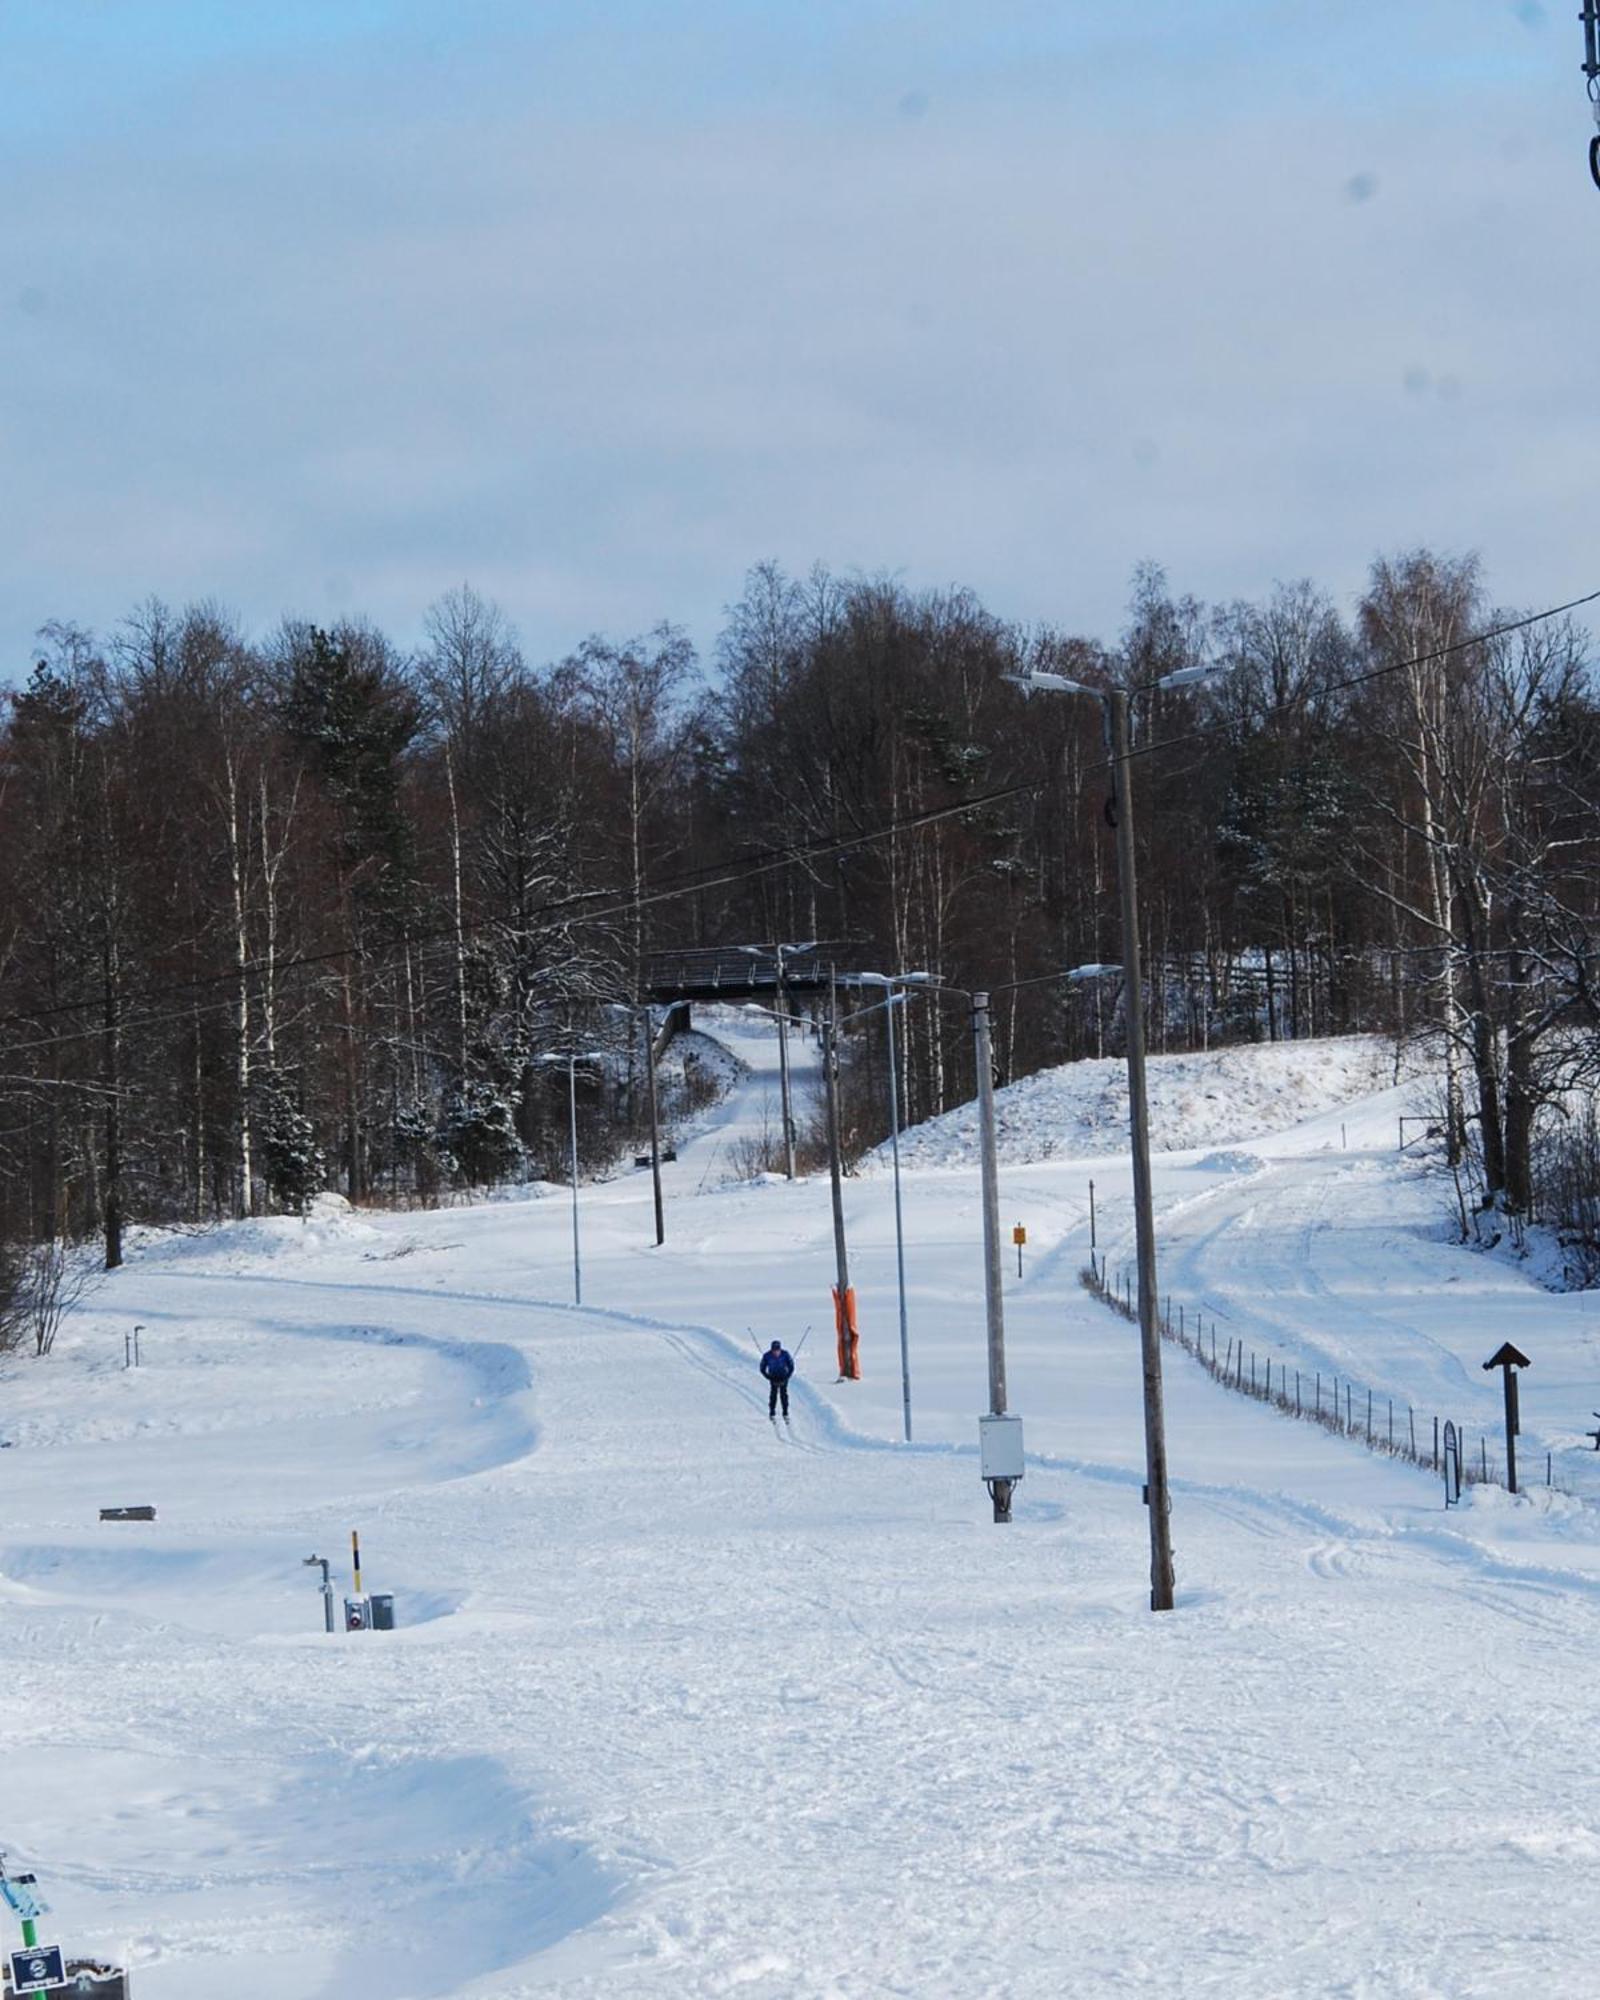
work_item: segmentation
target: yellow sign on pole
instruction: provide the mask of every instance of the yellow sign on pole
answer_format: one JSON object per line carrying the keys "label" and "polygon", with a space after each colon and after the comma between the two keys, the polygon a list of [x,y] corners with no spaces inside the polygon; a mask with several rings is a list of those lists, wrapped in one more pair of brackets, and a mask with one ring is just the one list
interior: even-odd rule
{"label": "yellow sign on pole", "polygon": [[1013,1228],[1013,1243],[1020,1247],[1025,1244],[1027,1240],[1026,1226],[1018,1222]]}

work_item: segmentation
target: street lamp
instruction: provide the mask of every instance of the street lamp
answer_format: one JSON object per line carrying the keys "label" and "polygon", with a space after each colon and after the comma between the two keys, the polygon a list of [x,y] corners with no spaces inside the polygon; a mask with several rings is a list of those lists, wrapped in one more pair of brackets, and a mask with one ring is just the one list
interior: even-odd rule
{"label": "street lamp", "polygon": [[1060,979],[1075,983],[1121,969],[1097,964],[1012,982],[989,990],[971,990],[943,982],[920,982],[936,993],[957,995],[969,1001],[974,1032],[984,1249],[985,1297],[989,1384],[989,1413],[980,1422],[980,1464],[990,1493],[997,1525],[1010,1522],[1013,1487],[1024,1471],[1021,1419],[1008,1414],[1003,1299],[1003,1275],[999,1217],[998,1172],[990,1003],[993,995]]}
{"label": "street lamp", "polygon": [[775,959],[778,1008],[781,1100],[786,1178],[792,1182],[795,1178],[794,1128],[791,1113],[790,1082],[788,1057],[785,970],[785,955],[815,950],[815,941],[768,946],[740,946],[741,951],[758,958],[770,952]]}
{"label": "street lamp", "polygon": [[568,1069],[572,1238],[573,1246],[574,1303],[581,1307],[581,1255],[579,1217],[578,1178],[579,1171],[575,1074],[577,1060],[594,1060],[602,1058],[606,1052],[597,1048],[541,1055],[535,1059],[540,1064],[565,1063]]}
{"label": "street lamp", "polygon": [[903,1004],[907,991],[932,984],[929,974],[921,972],[893,975],[866,972],[851,974],[849,985],[883,988],[886,999],[845,1019],[840,1026],[869,1012],[884,1011],[887,1031],[899,1323],[899,1333],[902,1375],[903,1431],[905,1442],[912,1442],[912,1426],[902,1198],[900,1180],[898,1074],[894,1013],[896,1005]]}
{"label": "street lamp", "polygon": [[[1106,720],[1115,777],[1116,824],[1123,963],[1127,986],[1128,1064],[1146,1450],[1145,1498],[1150,1518],[1152,1610],[1173,1608],[1174,1587],[1159,1325],[1157,1318],[1157,1280],[1145,1068],[1144,1004],[1137,906],[1128,689],[1119,687],[1097,688],[1051,673],[1036,670],[1011,677],[1027,692],[1056,692],[1088,696],[1100,702]],[[1221,669],[1191,665],[1155,681],[1157,690],[1195,685]]]}
{"label": "street lamp", "polygon": [[[661,1151],[653,1013],[649,1000],[644,998],[635,1006],[625,1002],[602,1002],[603,1011],[627,1016],[630,1022],[641,1026],[643,1032],[647,1106],[650,1138],[650,1159],[656,1247],[664,1245],[664,1210],[661,1174]],[[631,1051],[629,1061],[630,1079],[633,1073]],[[630,1083],[630,1112],[632,1100]]]}

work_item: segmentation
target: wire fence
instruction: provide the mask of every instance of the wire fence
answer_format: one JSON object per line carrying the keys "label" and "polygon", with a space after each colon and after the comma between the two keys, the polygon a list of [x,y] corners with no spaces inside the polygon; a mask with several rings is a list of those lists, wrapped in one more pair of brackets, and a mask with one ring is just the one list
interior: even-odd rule
{"label": "wire fence", "polygon": [[[1375,1452],[1444,1476],[1444,1440],[1447,1423],[1453,1421],[1460,1483],[1506,1485],[1504,1460],[1491,1449],[1488,1431],[1469,1432],[1463,1424],[1417,1408],[1345,1376],[1296,1366],[1247,1346],[1242,1338],[1219,1339],[1216,1319],[1167,1297],[1157,1314],[1162,1337],[1191,1355],[1224,1389],[1268,1405],[1290,1419],[1318,1426]],[[1134,1276],[1126,1267],[1111,1275],[1105,1259],[1092,1256],[1079,1275],[1085,1291],[1130,1322],[1138,1322]],[[1553,1455],[1544,1453],[1543,1483],[1571,1496],[1574,1488],[1553,1479]],[[1519,1452],[1519,1487],[1535,1483],[1537,1466],[1523,1468]]]}

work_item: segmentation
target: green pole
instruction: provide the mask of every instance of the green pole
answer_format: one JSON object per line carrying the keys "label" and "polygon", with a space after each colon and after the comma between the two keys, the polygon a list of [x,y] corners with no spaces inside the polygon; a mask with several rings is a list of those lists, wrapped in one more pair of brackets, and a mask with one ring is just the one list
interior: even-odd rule
{"label": "green pole", "polygon": [[[31,1948],[36,1947],[38,1941],[35,1922],[32,1918],[24,1917],[22,1921],[23,1942],[25,1947]],[[37,1990],[26,2000],[47,2000],[47,1994],[42,1990]]]}

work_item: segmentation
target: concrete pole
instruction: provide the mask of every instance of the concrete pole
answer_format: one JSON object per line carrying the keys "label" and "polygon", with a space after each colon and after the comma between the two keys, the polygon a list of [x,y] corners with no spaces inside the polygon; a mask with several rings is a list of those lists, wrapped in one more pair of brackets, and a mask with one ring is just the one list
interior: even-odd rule
{"label": "concrete pole", "polygon": [[569,1053],[569,1105],[574,1295],[575,1305],[581,1305],[581,1265],[579,1219],[578,1178],[579,1167],[575,1078],[576,1053]]}
{"label": "concrete pole", "polygon": [[1111,734],[1116,786],[1116,827],[1127,1028],[1127,1049],[1138,1277],[1138,1312],[1142,1360],[1147,1474],[1145,1494],[1150,1526],[1152,1610],[1173,1609],[1174,1589],[1160,1340],[1157,1318],[1157,1279],[1145,1067],[1144,997],[1137,899],[1128,693],[1116,687],[1105,696]]}
{"label": "concrete pole", "polygon": [[647,1002],[642,1009],[644,1033],[655,1231],[655,1240],[658,1247],[664,1244],[664,1211],[662,1189],[658,1102],[653,1023],[650,1007]]}
{"label": "concrete pole", "polygon": [[884,996],[887,1023],[893,1176],[898,1288],[899,1333],[902,1376],[904,1441],[912,1442],[912,1423],[902,1205],[898,1140],[899,1126],[897,1050],[894,1020],[897,995],[892,989]]}
{"label": "concrete pole", "polygon": [[794,1130],[791,1109],[790,1075],[788,1055],[786,990],[784,971],[784,946],[778,945],[776,951],[781,1100],[786,1178],[792,1182],[795,1178]]}
{"label": "concrete pole", "polygon": [[[989,995],[980,991],[972,995],[979,1122],[990,1413],[1004,1416],[1008,1410],[1004,1337],[1002,1254],[999,1214],[997,1157]],[[989,1481],[996,1524],[1010,1522],[1013,1483],[1009,1478]]]}

